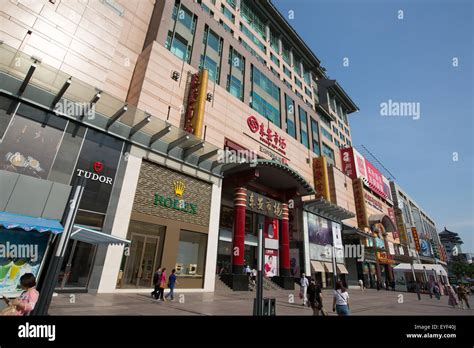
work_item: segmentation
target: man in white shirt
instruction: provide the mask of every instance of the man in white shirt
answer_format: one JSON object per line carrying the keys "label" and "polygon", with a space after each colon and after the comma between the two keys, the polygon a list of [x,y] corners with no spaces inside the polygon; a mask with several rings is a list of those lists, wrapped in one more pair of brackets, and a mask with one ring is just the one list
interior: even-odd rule
{"label": "man in white shirt", "polygon": [[306,305],[307,297],[307,291],[309,284],[308,280],[303,272],[300,281],[301,291],[303,303],[302,305],[304,306]]}

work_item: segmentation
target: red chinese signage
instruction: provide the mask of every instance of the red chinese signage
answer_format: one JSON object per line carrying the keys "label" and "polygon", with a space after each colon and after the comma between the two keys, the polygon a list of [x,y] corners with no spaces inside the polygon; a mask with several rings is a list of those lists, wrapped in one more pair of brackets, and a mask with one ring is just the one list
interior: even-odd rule
{"label": "red chinese signage", "polygon": [[412,230],[412,234],[415,244],[416,250],[419,251],[420,249],[420,243],[416,228],[414,227],[412,227],[411,230]]}
{"label": "red chinese signage", "polygon": [[286,146],[286,139],[279,135],[279,134],[268,127],[266,128],[264,123],[262,122],[259,123],[255,116],[252,115],[247,118],[247,124],[249,128],[252,133],[259,133],[260,137],[260,141],[284,155],[287,155],[285,150]]}
{"label": "red chinese signage", "polygon": [[353,153],[352,148],[343,148],[342,150],[341,148],[342,168],[343,172],[348,176],[353,179],[357,178],[356,165],[355,167],[354,157]]}
{"label": "red chinese signage", "polygon": [[395,239],[399,238],[398,232],[397,229],[397,223],[394,209],[392,208],[388,208],[388,215],[392,221],[397,231],[393,232],[393,238]]}
{"label": "red chinese signage", "polygon": [[386,197],[384,190],[383,180],[382,175],[366,158],[365,160],[365,164],[367,171],[367,178],[369,186],[372,190],[378,194],[383,197]]}

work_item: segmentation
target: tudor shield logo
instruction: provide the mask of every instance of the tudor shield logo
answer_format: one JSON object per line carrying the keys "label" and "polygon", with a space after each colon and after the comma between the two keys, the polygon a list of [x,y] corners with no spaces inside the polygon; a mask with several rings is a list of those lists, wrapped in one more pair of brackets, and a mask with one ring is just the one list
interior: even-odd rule
{"label": "tudor shield logo", "polygon": [[96,173],[100,173],[102,171],[103,167],[103,163],[96,161],[95,163],[94,161],[93,168]]}

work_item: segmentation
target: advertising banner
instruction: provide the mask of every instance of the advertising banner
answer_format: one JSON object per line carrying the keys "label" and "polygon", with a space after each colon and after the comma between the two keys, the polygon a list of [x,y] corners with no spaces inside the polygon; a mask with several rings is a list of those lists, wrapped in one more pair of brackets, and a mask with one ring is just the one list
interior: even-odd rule
{"label": "advertising banner", "polygon": [[269,249],[265,249],[264,256],[264,273],[265,277],[270,277],[277,276],[278,274],[278,250]]}
{"label": "advertising banner", "polygon": [[308,224],[309,242],[314,244],[323,245],[332,245],[333,241],[333,233],[331,223],[332,222],[314,214],[308,213]]}
{"label": "advertising banner", "polygon": [[366,158],[365,160],[365,164],[367,171],[367,177],[368,183],[370,188],[378,194],[383,197],[385,197],[383,181],[382,175]]}
{"label": "advertising banner", "polygon": [[326,158],[323,156],[313,158],[313,171],[315,186],[316,194],[316,198],[323,198],[329,201],[330,199],[329,188],[328,175]]}
{"label": "advertising banner", "polygon": [[417,231],[416,227],[412,227],[411,229],[414,242],[415,242],[415,247],[418,252],[420,251],[420,242]]}
{"label": "advertising banner", "polygon": [[46,248],[49,237],[47,233],[39,233],[31,231],[12,231],[0,228],[0,296],[4,295],[8,297],[16,297],[23,291],[18,284],[21,276],[26,273],[32,273],[36,278],[38,273]]}

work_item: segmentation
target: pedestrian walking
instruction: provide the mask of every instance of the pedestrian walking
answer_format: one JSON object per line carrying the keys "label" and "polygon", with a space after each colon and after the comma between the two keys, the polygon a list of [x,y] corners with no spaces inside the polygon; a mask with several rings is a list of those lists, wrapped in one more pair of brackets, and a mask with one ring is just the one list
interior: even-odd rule
{"label": "pedestrian walking", "polygon": [[161,282],[161,268],[157,268],[153,276],[153,281],[154,289],[151,293],[151,296],[156,299],[158,298],[157,295],[159,291],[159,287]]}
{"label": "pedestrian walking", "polygon": [[456,294],[454,290],[451,285],[447,285],[448,301],[448,305],[453,307],[454,308],[458,306],[458,302],[456,298]]}
{"label": "pedestrian walking", "polygon": [[468,292],[466,288],[465,288],[463,284],[460,284],[457,291],[458,293],[458,298],[462,307],[462,309],[465,309],[465,305],[463,304],[466,304],[467,308],[470,309],[470,307],[467,294],[468,294]]}
{"label": "pedestrian walking", "polygon": [[341,282],[337,282],[336,285],[336,290],[334,291],[333,304],[333,313],[334,311],[340,316],[346,316],[350,314],[349,303],[349,295],[347,291],[343,286]]}
{"label": "pedestrian walking", "polygon": [[300,281],[300,287],[301,285],[300,292],[300,298],[302,298],[303,302],[303,304],[301,305],[305,306],[306,305],[307,297],[307,291],[309,284],[308,280],[305,275],[303,272]]}
{"label": "pedestrian walking", "polygon": [[359,279],[359,284],[361,292],[362,290],[363,292],[365,287],[364,285],[364,281],[361,279]]}
{"label": "pedestrian walking", "polygon": [[177,278],[175,272],[177,271],[174,269],[172,269],[171,273],[168,279],[168,288],[170,289],[169,293],[165,296],[165,299],[171,298],[171,301],[175,300],[174,299],[174,292],[175,284],[177,284]]}
{"label": "pedestrian walking", "polygon": [[435,283],[433,287],[433,292],[435,296],[439,301],[441,296],[440,289],[437,283]]}
{"label": "pedestrian walking", "polygon": [[160,278],[160,282],[158,292],[157,299],[160,300],[165,301],[164,298],[164,291],[166,287],[166,281],[167,277],[166,272],[166,268],[163,268],[161,274]]}
{"label": "pedestrian walking", "polygon": [[320,311],[322,312],[323,305],[322,298],[321,289],[314,279],[311,279],[310,286],[309,284],[307,292],[308,296],[308,302],[313,311],[313,315],[318,316]]}

